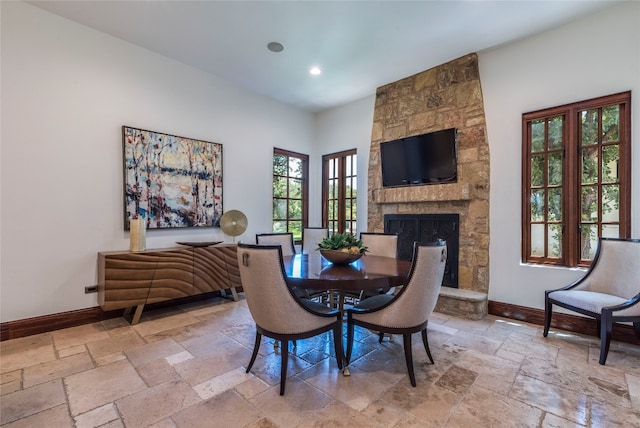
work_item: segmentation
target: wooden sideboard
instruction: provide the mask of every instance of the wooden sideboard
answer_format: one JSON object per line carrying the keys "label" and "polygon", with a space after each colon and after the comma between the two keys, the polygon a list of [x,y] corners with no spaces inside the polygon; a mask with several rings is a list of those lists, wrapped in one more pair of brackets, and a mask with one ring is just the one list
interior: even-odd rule
{"label": "wooden sideboard", "polygon": [[125,318],[136,308],[131,323],[135,324],[139,322],[145,304],[154,303],[216,291],[230,291],[234,300],[238,300],[236,288],[241,286],[240,277],[237,261],[237,247],[231,243],[205,247],[188,247],[146,250],[142,252],[116,251],[98,253],[98,297],[100,306],[106,311],[120,309],[125,309]]}

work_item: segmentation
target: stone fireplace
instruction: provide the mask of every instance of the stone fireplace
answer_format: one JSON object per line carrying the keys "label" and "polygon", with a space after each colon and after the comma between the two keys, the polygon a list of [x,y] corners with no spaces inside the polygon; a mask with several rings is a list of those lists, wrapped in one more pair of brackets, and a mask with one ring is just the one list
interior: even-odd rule
{"label": "stone fireplace", "polygon": [[[458,216],[458,234],[459,238],[457,284],[458,288],[443,287],[436,309],[443,312],[475,319],[484,317],[487,312],[487,297],[489,278],[489,158],[483,102],[476,54],[470,54],[445,64],[378,88],[376,96],[368,172],[368,231],[385,232],[385,216],[410,215],[414,216],[454,214]],[[458,178],[456,183],[384,188],[382,184],[379,143],[448,128],[458,128]]]}

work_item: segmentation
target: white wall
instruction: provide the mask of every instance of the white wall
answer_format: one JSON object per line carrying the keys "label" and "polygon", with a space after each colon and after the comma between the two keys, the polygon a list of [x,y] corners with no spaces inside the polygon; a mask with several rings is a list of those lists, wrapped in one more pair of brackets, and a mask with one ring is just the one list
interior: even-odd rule
{"label": "white wall", "polygon": [[640,2],[628,2],[546,33],[479,54],[480,74],[484,98],[491,166],[490,215],[490,278],[489,299],[530,307],[543,308],[544,290],[563,286],[584,273],[579,270],[524,265],[520,263],[521,146],[521,113],[630,90],[632,91],[632,237],[640,238]]}
{"label": "white wall", "polygon": [[[223,144],[224,210],[239,209],[248,215],[249,230],[237,239],[253,242],[253,234],[271,229],[271,159],[274,146],[305,153],[312,152],[314,120],[312,115],[235,87],[220,79],[21,2],[1,2],[2,105],[1,120],[1,266],[0,271],[1,321],[7,321],[96,306],[97,294],[84,295],[84,287],[96,284],[97,251],[129,249],[128,233],[123,231],[122,149],[121,126],[126,125],[215,142]],[[147,235],[147,248],[168,247],[181,240],[232,240],[217,229],[149,231]],[[318,196],[312,191],[310,197],[317,200]]]}
{"label": "white wall", "polygon": [[[367,185],[369,154],[373,121],[373,114],[375,99],[375,94],[347,105],[321,113],[316,116],[316,128],[314,156],[319,161],[314,170],[310,172],[311,176],[316,173],[321,180],[322,169],[321,160],[322,155],[353,149],[357,149],[358,186],[357,205],[357,233],[367,230],[367,216],[368,212],[367,201],[368,185]],[[318,218],[315,224],[319,226],[322,218]],[[316,211],[320,214],[321,205]]]}

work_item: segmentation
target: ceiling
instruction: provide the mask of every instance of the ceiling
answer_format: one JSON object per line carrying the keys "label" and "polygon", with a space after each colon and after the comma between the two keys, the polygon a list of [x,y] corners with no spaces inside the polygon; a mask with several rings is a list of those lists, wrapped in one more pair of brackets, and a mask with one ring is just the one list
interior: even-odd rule
{"label": "ceiling", "polygon": [[[250,90],[310,112],[318,112],[374,94],[376,88],[433,67],[466,54],[484,50],[546,30],[614,5],[613,0],[495,1],[188,1],[114,1],[110,0],[66,1],[27,1],[38,7],[212,74]],[[267,44],[274,41],[284,44],[283,52],[273,53],[267,49]],[[320,66],[324,72],[318,76],[309,75],[311,66]]]}

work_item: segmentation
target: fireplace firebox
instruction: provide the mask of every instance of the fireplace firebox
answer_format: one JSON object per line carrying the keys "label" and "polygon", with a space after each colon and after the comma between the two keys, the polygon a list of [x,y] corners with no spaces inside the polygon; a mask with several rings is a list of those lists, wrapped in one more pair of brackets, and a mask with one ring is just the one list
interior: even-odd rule
{"label": "fireplace firebox", "polygon": [[414,241],[423,242],[434,242],[440,239],[445,240],[447,244],[447,259],[443,281],[443,286],[458,288],[459,228],[459,214],[386,214],[384,218],[384,233],[398,233],[398,257],[407,260],[411,260],[413,252],[413,245]]}

